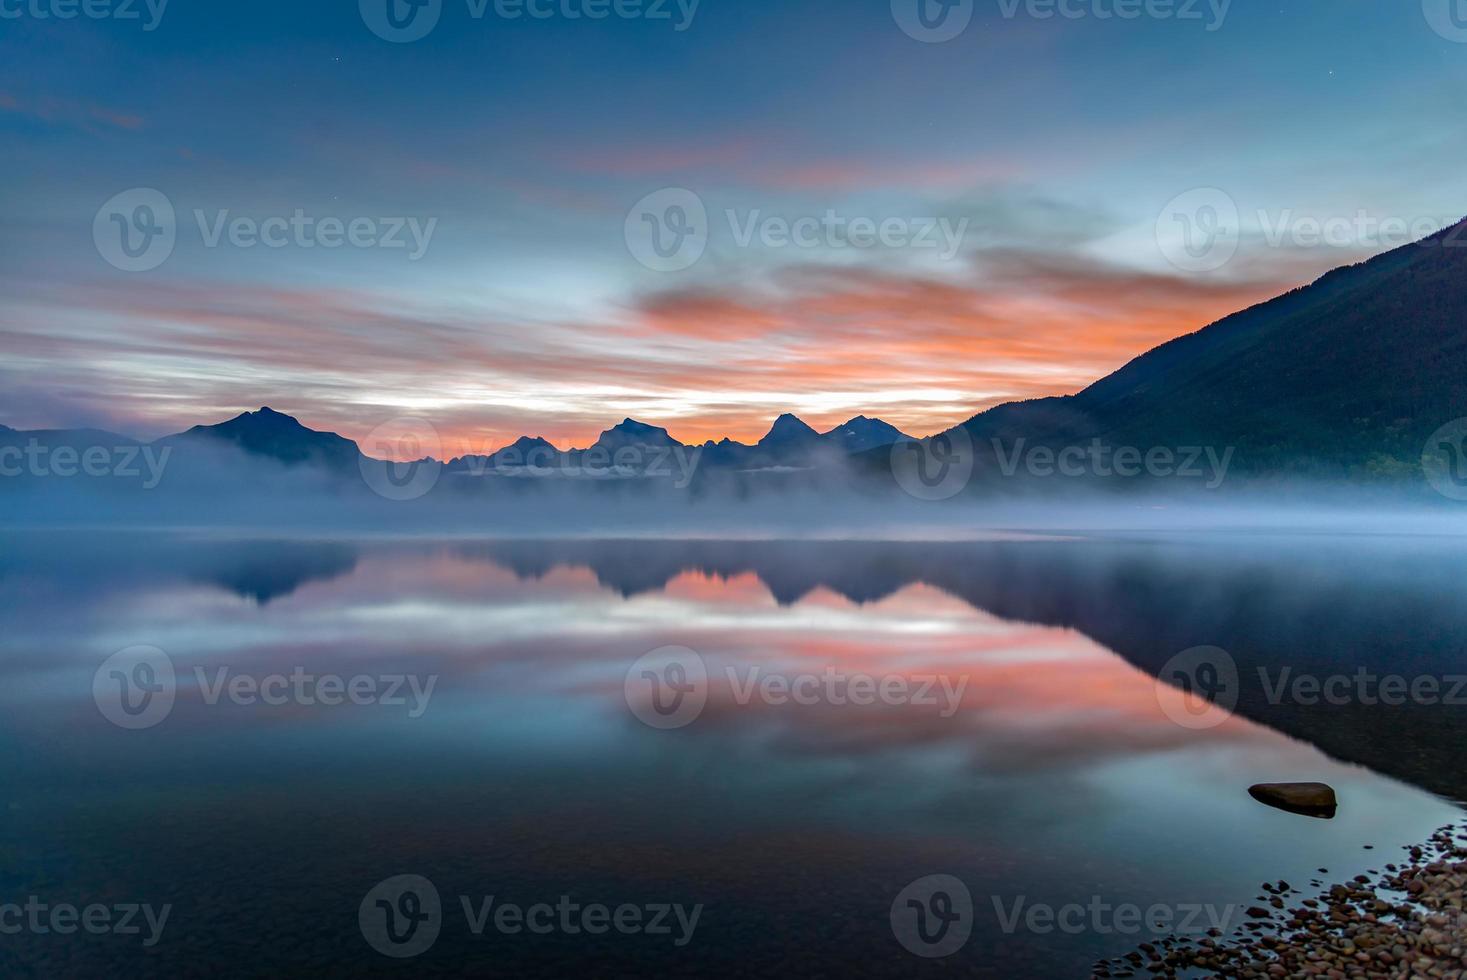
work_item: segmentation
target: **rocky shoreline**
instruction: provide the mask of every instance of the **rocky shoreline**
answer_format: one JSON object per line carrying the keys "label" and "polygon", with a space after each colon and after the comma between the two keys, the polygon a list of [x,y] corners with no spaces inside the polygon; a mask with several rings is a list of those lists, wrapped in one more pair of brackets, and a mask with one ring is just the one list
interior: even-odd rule
{"label": "rocky shoreline", "polygon": [[[1259,905],[1247,909],[1248,922],[1226,938],[1217,929],[1200,939],[1171,937],[1142,945],[1124,956],[1096,964],[1094,978],[1202,976],[1232,978],[1326,977],[1341,980],[1352,978],[1467,978],[1467,917],[1463,909],[1467,872],[1467,827],[1450,826],[1438,831],[1426,844],[1405,848],[1406,859],[1308,895],[1284,881],[1264,885]],[[1323,883],[1317,879],[1310,884],[1319,890]]]}

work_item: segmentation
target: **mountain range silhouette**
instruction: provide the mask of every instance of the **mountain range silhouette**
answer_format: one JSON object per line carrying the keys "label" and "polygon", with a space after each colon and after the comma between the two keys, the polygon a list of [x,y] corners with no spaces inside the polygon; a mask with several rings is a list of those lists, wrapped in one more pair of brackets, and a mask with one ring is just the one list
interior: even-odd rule
{"label": "mountain range silhouette", "polygon": [[[629,418],[605,430],[591,447],[562,450],[541,437],[525,436],[496,451],[443,459],[454,474],[523,469],[537,458],[577,464],[592,456],[610,461],[628,450],[648,454],[697,449],[703,469],[718,471],[816,470],[836,464],[855,472],[891,474],[893,447],[909,443],[923,449],[956,439],[972,447],[979,474],[996,472],[1004,446],[1063,448],[1099,440],[1116,447],[1231,447],[1234,469],[1248,474],[1371,481],[1417,477],[1430,435],[1467,412],[1467,221],[1436,235],[1327,274],[1314,282],[1155,348],[1076,394],[999,405],[931,438],[917,440],[886,422],[862,415],[821,434],[792,414],[779,415],[766,435],[752,446],[727,439],[695,445],[680,443],[665,428]],[[266,407],[214,424],[201,424],[153,444],[183,451],[199,447],[230,447],[286,465],[354,471],[363,459],[403,458],[393,445],[362,448],[342,435],[311,429],[293,417]],[[136,441],[98,430],[19,430],[0,426],[0,447],[35,444],[84,448]]]}

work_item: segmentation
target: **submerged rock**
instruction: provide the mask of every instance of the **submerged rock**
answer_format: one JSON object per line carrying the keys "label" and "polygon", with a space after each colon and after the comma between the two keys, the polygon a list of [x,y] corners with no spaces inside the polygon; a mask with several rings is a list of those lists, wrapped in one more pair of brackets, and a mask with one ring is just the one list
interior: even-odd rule
{"label": "submerged rock", "polygon": [[1250,787],[1249,792],[1253,798],[1263,804],[1295,814],[1327,819],[1335,817],[1337,810],[1337,798],[1333,788],[1324,783],[1277,783],[1273,784],[1258,784]]}

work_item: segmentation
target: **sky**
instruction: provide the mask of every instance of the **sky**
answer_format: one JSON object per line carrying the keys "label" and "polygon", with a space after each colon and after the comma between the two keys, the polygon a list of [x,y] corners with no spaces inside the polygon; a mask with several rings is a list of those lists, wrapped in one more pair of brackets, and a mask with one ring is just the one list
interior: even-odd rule
{"label": "sky", "polygon": [[95,426],[148,439],[266,405],[358,440],[397,418],[428,420],[453,456],[500,447],[527,433],[582,447],[625,416],[664,426],[683,441],[759,438],[784,411],[825,429],[863,413],[925,436],[1005,401],[1074,392],[1166,340],[1467,215],[1467,25],[1444,0],[950,0],[621,0],[253,0],[0,0],[0,423],[20,428]]}

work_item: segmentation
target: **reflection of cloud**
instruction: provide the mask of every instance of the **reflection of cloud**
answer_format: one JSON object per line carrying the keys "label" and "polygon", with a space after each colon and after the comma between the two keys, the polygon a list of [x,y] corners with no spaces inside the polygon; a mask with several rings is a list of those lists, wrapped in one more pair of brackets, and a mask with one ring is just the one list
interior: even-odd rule
{"label": "reflection of cloud", "polygon": [[[553,710],[556,732],[622,745],[643,731],[624,704],[625,671],[646,651],[674,643],[700,651],[713,673],[708,708],[679,738],[680,753],[770,752],[823,769],[923,766],[944,793],[971,793],[1018,777],[1076,781],[1140,756],[1161,761],[1198,748],[1276,746],[1275,735],[1238,717],[1202,734],[1174,724],[1157,703],[1152,675],[1114,656],[1100,641],[1145,668],[1204,638],[1231,649],[1248,679],[1248,664],[1280,662],[1302,669],[1299,657],[1347,648],[1378,670],[1444,672],[1439,636],[1461,632],[1453,580],[1414,549],[1371,547],[1368,568],[1326,550],[1272,557],[1265,575],[1250,547],[1213,548],[1203,564],[1192,549],[1093,542],[1025,542],[958,545],[735,542],[595,542],[373,545],[342,576],[321,578],[266,607],[179,582],[214,564],[227,569],[229,550],[127,539],[95,539],[79,550],[38,543],[0,562],[0,577],[23,598],[4,618],[8,712],[21,725],[36,711],[84,696],[100,657],[143,639],[170,652],[182,669],[228,665],[236,671],[400,672],[439,676],[435,708],[492,728],[500,712]],[[1433,786],[1458,742],[1421,737],[1453,723],[1435,710],[1415,714],[1329,711],[1257,706],[1247,684],[1240,704],[1247,714],[1348,758]],[[759,676],[823,676],[828,667],[843,676],[938,678],[935,704],[776,704],[734,695]],[[329,724],[331,715],[309,711],[219,713],[200,710],[188,696],[175,711],[180,729]],[[47,723],[100,723],[85,700],[74,711],[51,711]],[[71,657],[56,657],[58,629],[85,637]],[[943,677],[963,695],[956,711],[944,718]],[[1394,747],[1402,738],[1421,747],[1403,762]]]}
{"label": "reflection of cloud", "polygon": [[[648,649],[671,642],[689,645],[706,656],[712,677],[708,707],[685,737],[711,740],[756,738],[784,756],[833,759],[930,752],[990,777],[1076,770],[1114,759],[1184,747],[1193,736],[1159,712],[1150,678],[1069,629],[1004,621],[930,586],[911,581],[883,598],[859,604],[828,589],[815,588],[793,606],[781,608],[755,575],[674,574],[670,587],[627,599],[618,589],[594,582],[586,567],[553,569],[527,579],[452,548],[393,545],[375,548],[360,556],[336,546],[259,544],[117,555],[106,562],[129,591],[113,603],[104,587],[90,593],[109,608],[112,621],[94,625],[119,641],[145,627],[149,641],[169,651],[188,680],[169,724],[188,729],[234,725],[313,725],[329,723],[330,713],[293,706],[256,713],[210,709],[193,687],[194,668],[251,675],[288,674],[296,667],[344,674],[396,672],[439,677],[436,697],[449,700],[512,697],[561,702],[566,718],[621,718],[625,667]],[[768,677],[823,676],[832,668],[841,677],[903,678],[931,704],[773,704],[749,693],[747,685]],[[253,604],[221,603],[196,595],[185,601],[177,577],[217,579],[233,589],[267,574],[272,554],[280,564],[272,579],[318,578],[309,590],[277,597],[265,619]],[[1235,721],[1211,736],[1231,740],[1260,738],[1260,730]],[[136,569],[151,568],[152,584],[137,592]],[[828,555],[810,568],[834,571]]]}

